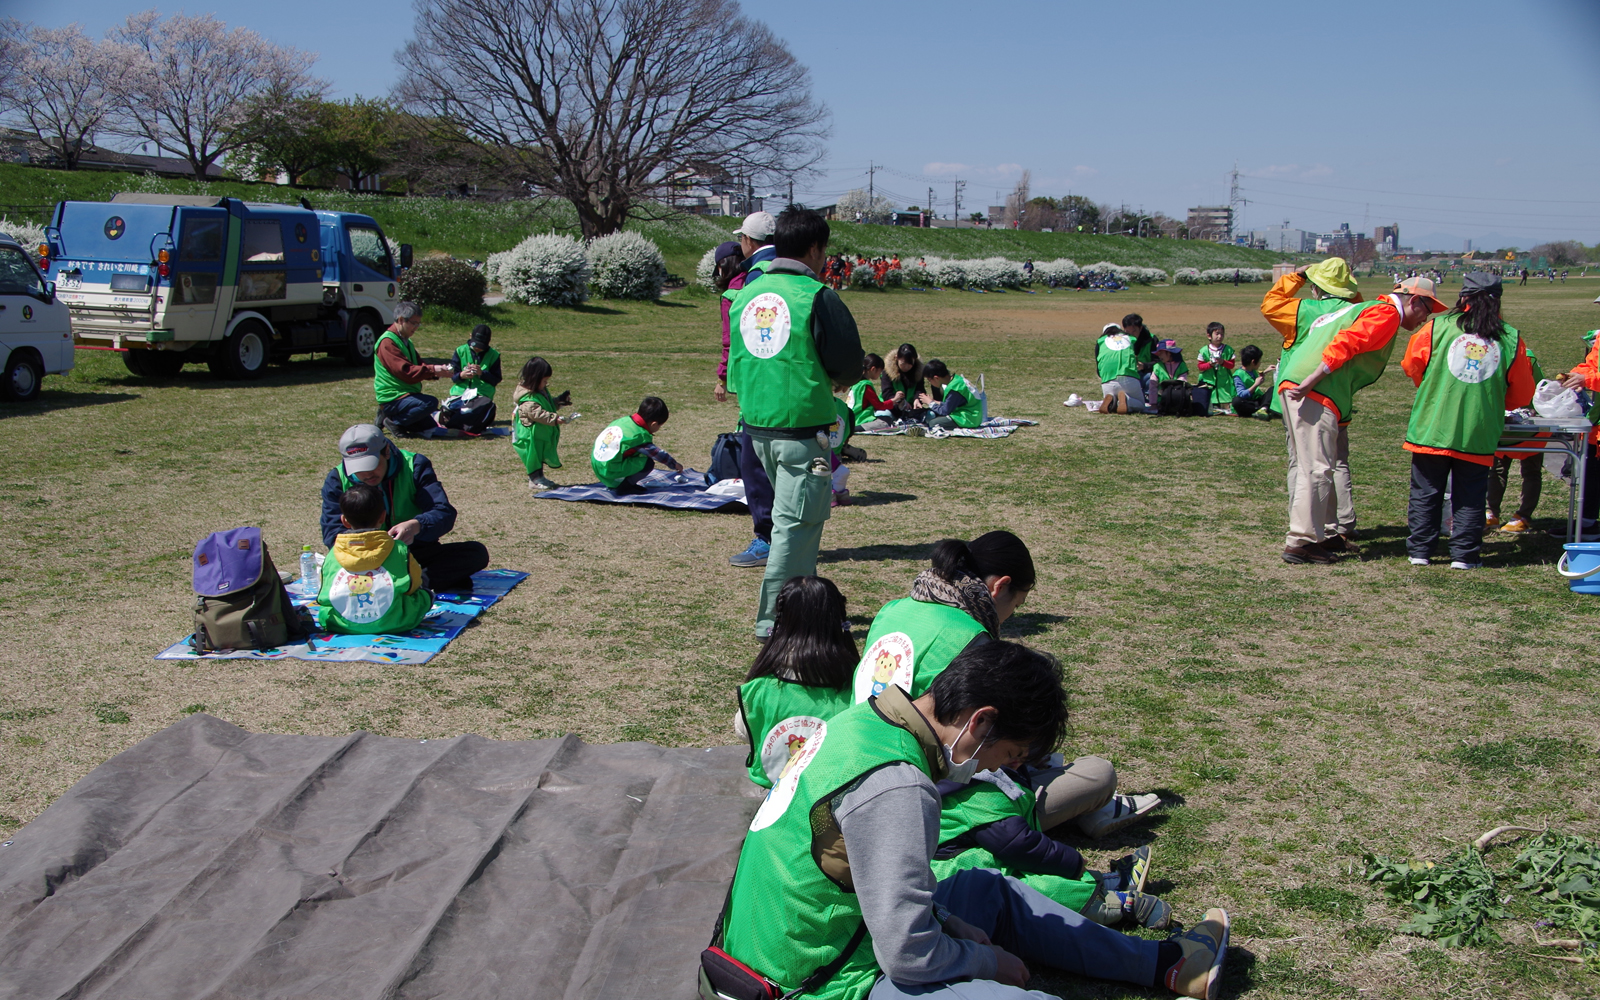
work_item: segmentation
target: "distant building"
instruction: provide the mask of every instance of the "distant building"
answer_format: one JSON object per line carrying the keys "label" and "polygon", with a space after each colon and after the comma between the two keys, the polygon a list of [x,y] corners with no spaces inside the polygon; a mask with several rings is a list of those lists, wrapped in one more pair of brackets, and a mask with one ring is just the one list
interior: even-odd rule
{"label": "distant building", "polygon": [[1227,243],[1231,235],[1233,223],[1233,212],[1230,206],[1201,206],[1188,209],[1187,226],[1191,239],[1201,239]]}
{"label": "distant building", "polygon": [[1379,253],[1386,254],[1393,254],[1399,252],[1400,241],[1398,224],[1375,227],[1372,239]]}
{"label": "distant building", "polygon": [[[176,178],[194,178],[194,170],[187,160],[182,158],[122,152],[87,143],[82,145],[77,165],[80,170],[103,170],[153,174]],[[44,167],[62,167],[60,157],[28,131],[0,128],[0,161],[11,162]],[[207,171],[207,177],[216,178],[223,176],[223,167],[213,164]]]}
{"label": "distant building", "polygon": [[1378,252],[1373,241],[1364,233],[1352,232],[1348,223],[1344,223],[1335,233],[1319,235],[1317,239],[1317,252],[1343,257],[1353,265],[1375,259]]}
{"label": "distant building", "polygon": [[672,207],[693,214],[729,216],[742,216],[763,210],[764,199],[752,196],[749,184],[709,164],[692,164],[669,175],[664,183],[666,190],[661,194]]}
{"label": "distant building", "polygon": [[1307,253],[1316,252],[1318,235],[1304,230],[1286,227],[1270,227],[1264,230],[1252,230],[1249,235],[1249,242],[1253,246],[1282,253]]}

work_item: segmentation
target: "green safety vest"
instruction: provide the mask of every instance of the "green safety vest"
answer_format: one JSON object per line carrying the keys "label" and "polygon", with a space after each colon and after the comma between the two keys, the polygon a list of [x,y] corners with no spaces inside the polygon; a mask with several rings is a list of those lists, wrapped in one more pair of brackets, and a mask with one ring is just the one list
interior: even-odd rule
{"label": "green safety vest", "polygon": [[765,274],[767,270],[776,259],[771,258],[755,262],[746,269],[746,276],[741,288],[731,288],[722,293],[722,297],[731,303],[735,300],[744,285],[748,285],[755,278]]}
{"label": "green safety vest", "polygon": [[602,430],[595,440],[591,457],[592,469],[601,483],[614,490],[625,478],[646,468],[651,460],[636,449],[653,441],[652,435],[629,416],[617,419]]}
{"label": "green safety vest", "polygon": [[929,864],[940,881],[964,869],[989,868],[1019,879],[1059,903],[1079,913],[1100,893],[1099,878],[1087,870],[1077,879],[1020,870],[1002,865],[993,854],[981,847],[974,846],[953,854],[954,842],[969,832],[1014,816],[1022,816],[1033,830],[1039,830],[1033,791],[1020,785],[1013,785],[1020,794],[1014,801],[998,784],[976,778],[968,784],[942,798],[940,819],[940,854]]}
{"label": "green safety vest", "polygon": [[752,781],[764,787],[772,788],[787,767],[804,749],[807,741],[826,721],[853,704],[850,690],[815,687],[770,676],[764,676],[747,681],[736,690],[740,709],[751,745],[746,765]]}
{"label": "green safety vest", "polygon": [[1494,455],[1505,421],[1504,407],[1509,373],[1521,335],[1508,325],[1500,337],[1488,343],[1461,330],[1459,314],[1447,314],[1433,320],[1430,359],[1417,390],[1405,439],[1410,444],[1487,457]]}
{"label": "green safety vest", "polygon": [[816,296],[824,287],[821,282],[808,276],[789,273],[769,273],[759,283],[740,289],[730,308],[730,346],[727,387],[738,396],[741,418],[748,428],[824,428],[835,421],[831,381],[823,367],[811,333],[811,311]]}
{"label": "green safety vest", "polygon": [[1229,405],[1235,396],[1234,379],[1234,370],[1223,366],[1222,362],[1235,360],[1235,352],[1231,346],[1223,344],[1216,359],[1212,357],[1212,348],[1208,343],[1197,355],[1197,363],[1201,361],[1216,362],[1209,371],[1200,371],[1197,377],[1198,384],[1212,388],[1211,401],[1213,405]]}
{"label": "green safety vest", "polygon": [[[805,978],[838,958],[862,924],[862,913],[832,809],[832,798],[866,774],[890,764],[909,763],[936,781],[946,773],[938,740],[901,691],[889,691],[881,698],[847,709],[824,723],[763,801],[742,847],[729,899],[722,946],[730,955],[777,983],[787,993]],[[880,975],[868,932],[834,976],[806,996],[806,1000],[862,1000]]]}
{"label": "green safety vest", "polygon": [[848,404],[833,396],[835,419],[829,431],[829,446],[834,455],[842,458],[842,449],[854,432],[855,427],[854,416]]}
{"label": "green safety vest", "polygon": [[[1290,345],[1282,349],[1278,364],[1278,377],[1286,369],[1295,346],[1302,342],[1313,322],[1321,316],[1340,310],[1351,304],[1345,300],[1337,298],[1311,299],[1299,299],[1296,315],[1296,330],[1294,338]],[[1276,384],[1269,384],[1267,391],[1269,413],[1282,415],[1281,399]]]}
{"label": "green safety vest", "polygon": [[[465,368],[469,364],[478,363],[483,369],[490,369],[500,358],[500,354],[491,347],[485,349],[483,358],[477,361],[473,358],[470,344],[463,344],[456,349],[456,357],[461,368]],[[492,401],[497,386],[481,379],[454,380],[449,395],[456,396],[464,394],[467,389],[477,389],[480,395]]]}
{"label": "green safety vest", "polygon": [[408,340],[399,336],[391,330],[387,330],[379,337],[374,349],[373,359],[374,371],[374,389],[377,401],[381,405],[418,391],[415,385],[403,382],[386,369],[377,353],[377,346],[387,339],[397,345],[404,357],[412,364],[420,364],[420,357],[414,345]]}
{"label": "green safety vest", "polygon": [[[536,423],[525,426],[520,419],[514,416],[512,421],[513,447],[521,457],[530,475],[537,475],[542,468],[562,468],[557,452],[561,431],[561,427]],[[545,392],[526,392],[515,400],[515,406],[531,400],[547,411],[554,413],[558,408],[546,390]]]}
{"label": "green safety vest", "polygon": [[860,426],[876,418],[874,409],[866,403],[866,392],[868,388],[876,389],[876,383],[869,379],[864,379],[851,387],[847,395],[847,401],[852,413],[856,425]]}
{"label": "green safety vest", "polygon": [[964,377],[958,374],[953,376],[945,389],[946,396],[952,391],[961,393],[967,401],[964,405],[948,414],[958,427],[973,428],[981,426],[983,418],[983,404]]}
{"label": "green safety vest", "polygon": [[[421,511],[417,504],[414,462],[416,454],[392,446],[389,451],[389,467],[385,480],[380,486],[384,493],[388,508],[383,526],[385,530],[416,517]],[[359,481],[347,475],[342,463],[336,467],[342,490],[346,490]]]}
{"label": "green safety vest", "polygon": [[1137,358],[1134,348],[1134,339],[1126,333],[1120,332],[1103,334],[1098,338],[1095,357],[1101,383],[1113,382],[1118,377],[1138,377]]}
{"label": "green safety vest", "polygon": [[[1302,337],[1297,335],[1293,353],[1286,363],[1280,362],[1277,388],[1281,392],[1284,386],[1301,384],[1322,362],[1324,352],[1337,335],[1350,327],[1369,309],[1394,305],[1382,299],[1361,303],[1345,303],[1342,307],[1314,318]],[[1392,335],[1380,349],[1360,353],[1316,384],[1313,391],[1327,398],[1333,404],[1341,423],[1353,414],[1354,393],[1376,382],[1386,368],[1397,338]]]}
{"label": "green safety vest", "polygon": [[985,632],[983,626],[965,612],[951,606],[905,598],[886,603],[874,619],[867,640],[866,651],[856,670],[854,685],[854,700],[859,703],[893,685],[899,687],[915,699],[925,693],[935,677],[978,635]]}
{"label": "green safety vest", "polygon": [[1187,374],[1189,370],[1185,362],[1179,360],[1175,369],[1171,373],[1161,361],[1157,360],[1152,362],[1152,375],[1156,383],[1175,380],[1183,380],[1183,376]]}
{"label": "green safety vest", "polygon": [[[392,634],[406,632],[422,623],[433,603],[432,595],[421,587],[420,570],[407,545],[390,538],[384,530],[340,534],[323,564],[321,583],[315,610],[318,629],[346,634]],[[364,540],[377,543],[373,549],[384,553],[380,562],[352,559],[348,566],[340,560],[343,555],[357,556],[362,554],[343,549],[343,543]]]}

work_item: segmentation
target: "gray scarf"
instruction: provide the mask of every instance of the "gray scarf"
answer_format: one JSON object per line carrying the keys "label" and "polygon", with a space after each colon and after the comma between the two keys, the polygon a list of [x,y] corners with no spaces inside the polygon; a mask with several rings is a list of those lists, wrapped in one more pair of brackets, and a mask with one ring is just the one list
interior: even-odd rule
{"label": "gray scarf", "polygon": [[920,573],[912,583],[911,598],[926,603],[938,603],[959,609],[981,624],[992,637],[999,639],[997,611],[984,581],[973,575],[964,573],[953,583],[929,569]]}

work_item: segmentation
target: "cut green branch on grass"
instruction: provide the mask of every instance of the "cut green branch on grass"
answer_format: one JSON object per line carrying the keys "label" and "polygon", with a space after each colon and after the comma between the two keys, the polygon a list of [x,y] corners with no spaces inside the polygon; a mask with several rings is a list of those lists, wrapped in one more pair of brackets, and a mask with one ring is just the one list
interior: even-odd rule
{"label": "cut green branch on grass", "polygon": [[1398,930],[1435,940],[1447,947],[1483,946],[1499,943],[1500,939],[1489,922],[1511,915],[1499,902],[1494,875],[1476,849],[1468,848],[1448,854],[1441,862],[1406,863],[1370,854],[1365,859],[1367,881],[1378,883],[1391,898],[1407,903],[1417,914]]}

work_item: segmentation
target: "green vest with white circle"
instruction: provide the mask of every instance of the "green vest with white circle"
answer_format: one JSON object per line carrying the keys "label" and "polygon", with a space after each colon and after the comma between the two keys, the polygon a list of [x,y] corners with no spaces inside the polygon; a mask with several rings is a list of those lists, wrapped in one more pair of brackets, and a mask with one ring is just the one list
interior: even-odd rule
{"label": "green vest with white circle", "polygon": [[851,410],[856,426],[860,426],[875,419],[874,409],[867,402],[866,392],[867,388],[876,389],[878,384],[869,379],[863,379],[851,387],[847,395],[847,402]]}
{"label": "green vest with white circle", "polygon": [[[421,512],[416,502],[415,465],[416,453],[407,451],[391,446],[388,453],[390,465],[384,482],[379,484],[388,504],[385,520],[382,526],[385,531],[397,524],[414,519]],[[336,468],[342,490],[347,490],[359,481],[347,475],[342,462]]]}
{"label": "green vest with white circle", "polygon": [[[785,993],[797,987],[804,978],[838,958],[860,925],[863,915],[852,882],[843,885],[821,867],[841,861],[844,869],[833,873],[848,879],[848,859],[832,859],[818,848],[820,836],[837,830],[830,799],[865,775],[887,765],[906,762],[933,778],[929,750],[913,733],[883,716],[874,702],[853,706],[824,723],[764,800],[742,847],[729,899],[723,946],[730,955],[777,983]],[[835,975],[804,1000],[863,1000],[880,974],[868,932]]]}
{"label": "green vest with white circle", "polygon": [[1430,359],[1416,393],[1405,439],[1410,444],[1483,456],[1493,456],[1505,423],[1504,405],[1508,384],[1508,376],[1520,338],[1518,330],[1506,325],[1500,337],[1486,341],[1461,330],[1460,315],[1451,313],[1433,320]]}
{"label": "green vest with white circle", "polygon": [[782,272],[765,274],[760,281],[739,290],[730,307],[730,347],[727,385],[738,397],[741,418],[747,426],[757,428],[825,428],[835,420],[831,382],[823,367],[811,331],[812,306],[817,295],[824,287],[820,281],[804,275]]}
{"label": "green vest with white circle", "polygon": [[1124,332],[1117,331],[1103,334],[1097,339],[1096,362],[1101,383],[1113,382],[1117,377],[1138,377],[1137,360],[1133,338]]}
{"label": "green vest with white circle", "polygon": [[749,735],[750,749],[746,764],[751,780],[762,787],[772,787],[792,760],[804,749],[806,742],[822,724],[854,703],[850,690],[815,687],[770,676],[763,676],[747,681],[737,689],[739,707]]}
{"label": "green vest with white circle", "polygon": [[[1393,303],[1380,299],[1364,303],[1351,303],[1313,319],[1303,336],[1297,336],[1294,352],[1286,363],[1279,361],[1278,386],[1280,392],[1287,383],[1300,384],[1322,364],[1324,352],[1338,334],[1354,325],[1366,311],[1381,307],[1393,307]],[[1337,408],[1339,420],[1344,423],[1353,413],[1354,393],[1376,382],[1385,370],[1398,336],[1392,336],[1379,349],[1358,353],[1338,369],[1317,382],[1311,390],[1326,398]]]}
{"label": "green vest with white circle", "polygon": [[[537,474],[539,469],[546,467],[554,469],[562,467],[557,452],[562,426],[537,423],[525,426],[520,418],[514,417],[512,421],[512,439],[514,448],[522,458],[530,474]],[[553,413],[557,412],[557,406],[547,391],[539,392],[525,392],[514,401],[517,406],[530,399],[547,411]]]}
{"label": "green vest with white circle", "polygon": [[651,459],[635,450],[654,441],[651,433],[638,425],[630,415],[614,421],[600,432],[594,442],[591,458],[592,469],[601,483],[614,489],[627,477],[646,468]]}
{"label": "green vest with white circle", "polygon": [[[416,392],[417,386],[401,381],[384,366],[377,353],[377,348],[375,344],[373,357],[374,371],[374,389],[377,402],[381,405]],[[408,340],[399,336],[391,330],[387,330],[378,338],[377,345],[387,340],[395,344],[407,361],[414,365],[420,364],[420,357],[414,345]]]}
{"label": "green vest with white circle", "polygon": [[433,604],[432,594],[418,585],[413,588],[409,547],[396,540],[381,566],[358,573],[346,569],[331,551],[325,558],[315,612],[318,629],[345,634],[393,634],[407,631],[421,624]]}
{"label": "green vest with white circle", "polygon": [[946,605],[905,598],[887,603],[874,619],[867,638],[866,651],[856,670],[853,688],[854,700],[858,703],[882,692],[889,683],[898,686],[914,699],[925,693],[932,682],[976,636],[985,632],[984,627],[964,611]]}
{"label": "green vest with white circle", "polygon": [[960,408],[951,411],[948,415],[959,428],[976,428],[982,425],[982,402],[962,375],[957,374],[953,376],[945,388],[946,397],[951,392],[959,392],[967,401]]}
{"label": "green vest with white circle", "polygon": [[[492,348],[486,348],[482,359],[477,361],[473,358],[470,344],[463,344],[456,349],[456,357],[461,368],[476,363],[486,370],[492,367],[500,358],[500,354]],[[496,390],[496,386],[480,378],[453,381],[450,396],[461,396],[469,389],[477,389],[480,395],[492,401]]]}
{"label": "green vest with white circle", "polygon": [[964,869],[989,868],[1019,879],[1069,909],[1080,912],[1099,894],[1099,879],[1087,870],[1077,879],[1015,869],[1004,865],[988,850],[975,845],[952,855],[950,844],[971,831],[1019,815],[1037,832],[1039,828],[1033,790],[1014,783],[1007,775],[1000,779],[1019,795],[1015,800],[997,783],[977,778],[942,798],[939,840],[941,849],[929,865],[941,881]]}

